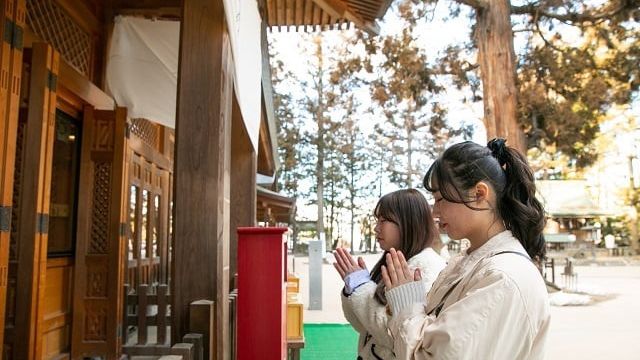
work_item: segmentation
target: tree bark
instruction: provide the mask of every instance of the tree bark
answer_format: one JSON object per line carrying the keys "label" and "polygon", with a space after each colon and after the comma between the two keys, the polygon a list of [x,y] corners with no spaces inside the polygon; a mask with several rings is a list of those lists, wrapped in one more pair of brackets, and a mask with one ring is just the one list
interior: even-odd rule
{"label": "tree bark", "polygon": [[516,76],[515,65],[516,65],[509,0],[496,0],[476,8],[476,41],[483,85],[484,119],[488,140],[497,137],[507,138],[509,145],[526,154],[526,142],[523,129],[518,124],[516,115],[517,99]]}

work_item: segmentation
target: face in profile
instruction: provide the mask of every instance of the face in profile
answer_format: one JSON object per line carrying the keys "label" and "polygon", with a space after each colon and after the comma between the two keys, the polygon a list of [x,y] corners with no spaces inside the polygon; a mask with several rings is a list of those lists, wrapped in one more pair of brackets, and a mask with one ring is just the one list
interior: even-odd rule
{"label": "face in profile", "polygon": [[381,217],[377,218],[377,223],[374,229],[376,235],[376,239],[379,244],[381,249],[387,251],[392,248],[399,249],[401,244],[400,243],[400,231],[398,226],[394,221]]}

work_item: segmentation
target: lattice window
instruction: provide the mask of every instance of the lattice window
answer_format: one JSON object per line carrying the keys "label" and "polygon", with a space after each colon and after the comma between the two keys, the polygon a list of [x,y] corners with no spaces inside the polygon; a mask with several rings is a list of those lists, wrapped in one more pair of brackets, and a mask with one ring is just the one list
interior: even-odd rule
{"label": "lattice window", "polygon": [[24,139],[26,130],[26,122],[19,122],[17,130],[16,155],[14,169],[15,167],[14,178],[14,184],[12,198],[12,208],[10,229],[11,229],[10,237],[9,260],[17,260],[18,252],[17,253],[18,219],[20,210],[19,206],[20,202],[19,203],[21,185],[23,161],[25,147],[25,143]]}
{"label": "lattice window", "polygon": [[154,123],[148,120],[141,118],[136,118],[131,120],[131,125],[130,129],[131,133],[135,135],[146,143],[154,149],[159,150],[159,141],[160,125]]}
{"label": "lattice window", "polygon": [[109,194],[111,183],[111,165],[108,163],[95,163],[93,171],[94,178],[92,199],[94,199],[93,204],[91,224],[91,236],[90,247],[88,253],[93,254],[106,254],[108,249],[109,237],[108,229],[109,207],[110,198]]}
{"label": "lattice window", "polygon": [[67,14],[52,0],[27,0],[27,6],[26,23],[29,28],[39,37],[53,46],[66,60],[70,64],[85,76],[90,77],[91,64],[92,44],[91,36]]}

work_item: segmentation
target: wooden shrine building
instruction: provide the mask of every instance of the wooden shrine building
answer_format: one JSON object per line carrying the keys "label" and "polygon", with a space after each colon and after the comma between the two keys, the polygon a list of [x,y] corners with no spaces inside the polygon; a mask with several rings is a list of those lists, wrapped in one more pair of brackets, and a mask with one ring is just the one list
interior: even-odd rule
{"label": "wooden shrine building", "polygon": [[[232,300],[237,263],[237,227],[289,223],[294,209],[293,201],[256,185],[257,173],[273,177],[278,167],[276,136],[265,33],[276,27],[281,31],[315,31],[354,25],[373,33],[391,0],[0,0],[2,15],[0,58],[0,335],[3,360],[58,359],[124,359],[137,351],[168,355],[167,347],[181,342],[196,327],[204,334],[204,359],[235,359],[235,345]],[[126,348],[130,326],[128,308],[143,307],[141,302],[151,301],[160,314],[152,318],[157,328],[157,345]],[[158,28],[149,33],[151,40],[161,40],[146,54],[133,37],[116,37],[127,18],[148,20],[154,26],[171,22],[178,32]],[[130,74],[121,69],[131,64],[130,56],[145,64]],[[210,307],[193,308],[194,301],[207,300]],[[137,319],[144,322],[153,314],[138,312]],[[164,69],[165,77],[157,81],[155,68]],[[177,43],[166,41],[174,35]]]}

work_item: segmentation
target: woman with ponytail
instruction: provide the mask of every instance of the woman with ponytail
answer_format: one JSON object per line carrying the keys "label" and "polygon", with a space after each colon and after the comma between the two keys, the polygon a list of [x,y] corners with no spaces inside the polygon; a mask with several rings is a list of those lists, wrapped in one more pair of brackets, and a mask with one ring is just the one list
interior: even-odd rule
{"label": "woman with ponytail", "polygon": [[544,351],[550,320],[547,290],[538,265],[545,257],[545,243],[542,233],[545,223],[544,209],[535,196],[536,191],[533,175],[525,157],[516,150],[507,146],[504,139],[493,139],[485,147],[472,142],[463,142],[450,147],[435,161],[424,177],[424,187],[434,195],[433,214],[451,239],[469,239],[470,245],[468,249],[450,260],[433,284],[431,290],[425,296],[419,273],[409,270],[403,252],[392,248],[386,256],[386,265],[381,268],[392,318],[389,322],[389,330],[394,340],[393,350],[398,359],[505,360],[536,360],[544,358]]}

